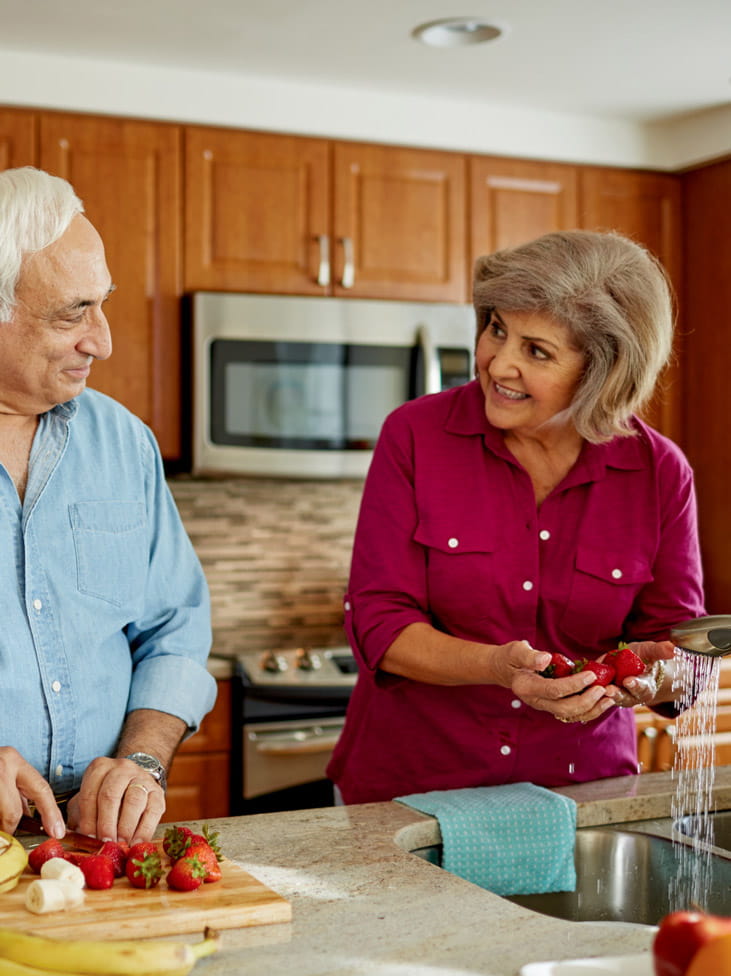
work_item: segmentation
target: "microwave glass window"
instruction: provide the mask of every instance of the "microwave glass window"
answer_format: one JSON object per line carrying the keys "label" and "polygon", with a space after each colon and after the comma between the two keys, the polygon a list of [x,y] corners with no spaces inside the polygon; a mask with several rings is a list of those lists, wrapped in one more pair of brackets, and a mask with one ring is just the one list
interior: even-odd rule
{"label": "microwave glass window", "polygon": [[415,351],[411,348],[319,343],[218,340],[211,343],[211,439],[213,443],[247,446],[313,449],[368,449],[373,448],[385,416],[398,405],[417,395]]}

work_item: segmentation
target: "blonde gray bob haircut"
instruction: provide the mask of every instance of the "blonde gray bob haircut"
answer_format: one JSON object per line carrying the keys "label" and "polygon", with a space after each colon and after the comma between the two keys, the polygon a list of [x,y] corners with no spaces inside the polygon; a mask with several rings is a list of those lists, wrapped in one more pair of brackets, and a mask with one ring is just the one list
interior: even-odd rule
{"label": "blonde gray bob haircut", "polygon": [[650,399],[660,372],[671,356],[674,313],[671,287],[663,267],[647,250],[620,234],[583,231],[549,233],[529,243],[477,258],[474,274],[473,301],[477,318],[477,340],[488,324],[492,311],[538,312],[549,316],[567,328],[573,345],[585,355],[585,370],[568,413],[579,434],[590,442],[599,443],[634,433],[630,418]]}
{"label": "blonde gray bob haircut", "polygon": [[83,204],[67,181],[32,167],[21,167],[0,172],[0,322],[11,320],[16,301],[15,295],[24,255],[42,250],[62,236],[75,216],[84,212]]}

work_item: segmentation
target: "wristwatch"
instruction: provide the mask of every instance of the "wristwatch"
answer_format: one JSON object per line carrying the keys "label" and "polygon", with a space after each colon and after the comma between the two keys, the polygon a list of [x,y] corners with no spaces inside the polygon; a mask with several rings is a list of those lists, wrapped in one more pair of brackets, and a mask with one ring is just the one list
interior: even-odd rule
{"label": "wristwatch", "polygon": [[149,754],[142,752],[136,752],[123,757],[132,761],[145,770],[155,779],[165,793],[167,786],[166,772],[165,768],[157,758]]}

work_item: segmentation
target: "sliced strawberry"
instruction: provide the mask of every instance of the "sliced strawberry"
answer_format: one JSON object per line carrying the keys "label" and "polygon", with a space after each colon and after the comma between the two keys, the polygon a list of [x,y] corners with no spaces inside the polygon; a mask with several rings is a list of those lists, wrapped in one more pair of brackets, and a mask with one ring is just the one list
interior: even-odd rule
{"label": "sliced strawberry", "polygon": [[33,872],[39,874],[41,866],[48,860],[55,857],[63,858],[67,858],[67,852],[59,840],[53,838],[49,838],[41,843],[30,851],[28,857],[28,864]]}
{"label": "sliced strawberry", "polygon": [[167,876],[167,883],[169,887],[179,891],[191,891],[199,888],[206,878],[206,870],[197,857],[191,857],[185,856],[175,861]]}
{"label": "sliced strawberry", "polygon": [[568,676],[574,672],[574,662],[564,655],[560,653],[555,652],[551,654],[551,660],[548,666],[544,670],[538,673],[543,677],[550,678],[558,678]]}
{"label": "sliced strawberry", "polygon": [[615,675],[615,670],[611,665],[592,660],[585,659],[578,662],[575,667],[575,673],[586,671],[592,671],[596,676],[595,682],[605,687],[613,682]]}
{"label": "sliced strawberry", "polygon": [[115,868],[113,862],[107,857],[101,854],[88,854],[79,865],[84,875],[87,887],[94,890],[104,890],[112,887],[115,876]]}
{"label": "sliced strawberry", "polygon": [[205,870],[204,882],[209,883],[221,880],[222,874],[217,854],[211,846],[205,841],[198,841],[192,843],[186,852],[185,858],[197,858]]}

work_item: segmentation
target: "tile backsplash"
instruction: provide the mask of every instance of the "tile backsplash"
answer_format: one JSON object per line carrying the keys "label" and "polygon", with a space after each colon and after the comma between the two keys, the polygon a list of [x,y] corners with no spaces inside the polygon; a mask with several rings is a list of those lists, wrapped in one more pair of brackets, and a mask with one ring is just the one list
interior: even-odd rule
{"label": "tile backsplash", "polygon": [[183,476],[169,479],[170,488],[207,577],[211,595],[214,639],[213,653],[228,656],[247,650],[281,649],[302,646],[332,646],[347,643],[342,626],[342,599],[347,582],[354,531],[362,489],[362,480],[307,481],[249,478],[199,479]]}

